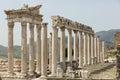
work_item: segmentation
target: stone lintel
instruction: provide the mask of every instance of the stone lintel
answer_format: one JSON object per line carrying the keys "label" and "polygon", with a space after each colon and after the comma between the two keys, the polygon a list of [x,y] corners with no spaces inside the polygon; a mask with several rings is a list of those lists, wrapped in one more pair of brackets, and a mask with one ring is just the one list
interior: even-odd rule
{"label": "stone lintel", "polygon": [[63,27],[63,26],[67,28],[72,30],[76,30],[86,32],[92,34],[94,34],[94,32],[90,26],[87,26],[83,24],[79,23],[75,21],[70,20],[66,18],[58,16],[53,16],[51,17],[53,24],[53,26],[59,27]]}
{"label": "stone lintel", "polygon": [[31,18],[17,18],[13,19],[8,19],[8,22],[24,22],[36,24],[41,24],[42,21],[40,20],[35,20],[34,18],[34,20]]}

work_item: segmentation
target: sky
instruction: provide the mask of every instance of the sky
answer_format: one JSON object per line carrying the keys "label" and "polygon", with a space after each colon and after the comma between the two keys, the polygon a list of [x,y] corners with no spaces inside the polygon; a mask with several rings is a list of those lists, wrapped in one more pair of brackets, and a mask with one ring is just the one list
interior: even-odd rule
{"label": "sky", "polygon": [[[8,28],[7,23],[6,16],[4,12],[4,10],[11,9],[16,9],[21,8],[23,4],[28,4],[28,6],[33,6],[41,4],[43,6],[40,9],[40,14],[44,15],[43,16],[43,22],[48,22],[48,33],[50,32],[52,28],[51,21],[51,16],[55,15],[59,15],[72,20],[92,27],[95,32],[106,30],[105,31],[112,29],[120,29],[120,0],[2,0],[0,6],[0,45],[7,46],[8,44]],[[14,30],[14,45],[21,45],[21,28],[20,23],[15,23]],[[28,41],[27,41],[29,44],[29,29],[27,32],[28,37]]]}

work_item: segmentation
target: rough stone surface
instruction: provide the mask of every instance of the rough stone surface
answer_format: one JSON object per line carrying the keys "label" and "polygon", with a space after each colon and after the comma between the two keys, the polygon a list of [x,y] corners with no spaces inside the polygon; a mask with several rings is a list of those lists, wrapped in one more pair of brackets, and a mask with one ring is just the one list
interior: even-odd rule
{"label": "rough stone surface", "polygon": [[120,32],[116,32],[114,35],[114,45],[116,49],[117,47],[117,45],[120,44]]}

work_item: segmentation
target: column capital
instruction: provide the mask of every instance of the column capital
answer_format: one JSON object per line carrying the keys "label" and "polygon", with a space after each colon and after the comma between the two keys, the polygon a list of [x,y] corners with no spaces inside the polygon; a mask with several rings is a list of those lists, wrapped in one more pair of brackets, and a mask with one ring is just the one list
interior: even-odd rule
{"label": "column capital", "polygon": [[92,37],[94,37],[94,34],[91,34]]}
{"label": "column capital", "polygon": [[72,30],[71,29],[67,29],[69,33],[72,33]]}
{"label": "column capital", "polygon": [[65,28],[64,27],[60,27],[61,32],[62,31],[65,31]]}
{"label": "column capital", "polygon": [[85,36],[87,33],[88,32],[84,32]]}
{"label": "column capital", "polygon": [[73,30],[74,34],[75,33],[79,32],[77,30]]}
{"label": "column capital", "polygon": [[29,27],[31,28],[29,29],[34,28],[34,24],[32,23],[31,22]]}
{"label": "column capital", "polygon": [[97,36],[97,38],[100,38],[100,36]]}
{"label": "column capital", "polygon": [[22,27],[23,26],[27,26],[27,23],[25,22],[21,22]]}
{"label": "column capital", "polygon": [[82,31],[77,31],[80,33],[82,33]]}
{"label": "column capital", "polygon": [[48,23],[42,23],[42,27],[47,27]]}
{"label": "column capital", "polygon": [[40,24],[36,24],[36,28],[37,30],[41,30],[41,25]]}
{"label": "column capital", "polygon": [[91,36],[90,32],[89,34],[88,32],[88,36]]}
{"label": "column capital", "polygon": [[50,35],[52,35],[52,32],[50,32]]}
{"label": "column capital", "polygon": [[13,28],[14,26],[14,22],[8,22],[8,26],[9,28]]}

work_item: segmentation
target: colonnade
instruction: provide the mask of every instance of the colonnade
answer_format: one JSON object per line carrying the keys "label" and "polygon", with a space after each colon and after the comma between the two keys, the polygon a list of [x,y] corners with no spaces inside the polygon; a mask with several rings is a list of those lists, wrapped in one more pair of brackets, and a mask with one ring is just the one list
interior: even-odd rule
{"label": "colonnade", "polygon": [[[68,54],[67,52],[68,57],[67,58],[67,63],[68,61],[71,67],[72,65],[72,61],[76,61],[79,65],[78,68],[83,68],[81,67],[87,66],[91,64],[99,63],[101,58],[102,60],[103,58],[103,56],[100,56],[100,41],[99,37],[95,38],[94,36],[94,32],[91,27],[81,24],[77,22],[74,22],[68,19],[58,16],[52,16],[52,45],[51,43],[52,47],[52,60],[50,64],[53,64],[51,65],[50,65],[52,74],[50,75],[55,76],[56,74],[57,63],[59,62],[59,61],[57,61],[58,56],[58,52],[57,50],[58,46],[57,42],[58,44],[58,32],[59,28],[60,30],[61,35],[60,33],[60,63],[62,63],[63,70],[66,65],[65,52],[65,45],[68,44],[67,48],[68,50]],[[68,43],[65,42],[65,29],[67,30],[68,34],[68,41],[67,41]],[[105,53],[105,51],[103,50],[105,47],[104,42],[102,43],[104,47],[102,47],[102,51],[104,55]],[[72,40],[72,31],[74,34],[74,40]],[[72,54],[72,48],[74,51],[73,57]],[[72,43],[73,41],[73,45]]]}
{"label": "colonnade", "polygon": [[[37,37],[36,38],[37,42],[36,40],[36,71],[39,75],[41,71],[44,75],[44,72],[46,71],[42,71],[40,70],[45,70],[43,69],[48,66],[45,66],[48,64],[44,62],[48,60],[43,60],[45,59],[47,54],[44,53],[47,53],[43,51],[47,51],[47,43],[46,44],[47,40],[47,23],[42,23],[42,26],[38,24],[36,26]],[[21,32],[22,33],[21,36],[22,40],[21,41],[22,45],[21,43],[21,74],[26,75],[27,75],[27,24],[26,22],[22,22],[21,25],[21,29],[22,27]],[[14,56],[13,52],[14,54],[13,47],[14,42],[13,39],[13,34],[14,22],[8,22],[8,72],[11,74],[15,73],[14,72],[13,68],[14,64],[14,59],[13,54]],[[34,50],[34,24],[31,24],[31,22],[29,27],[30,31],[30,38],[29,42],[30,40],[29,51],[29,73],[30,75],[34,75],[35,70],[35,66],[34,61],[35,61],[34,56],[35,55]],[[40,38],[41,34],[41,29],[42,31],[42,37],[41,37]],[[42,38],[42,40],[40,39]],[[44,50],[45,48],[46,50]]]}
{"label": "colonnade", "polygon": [[[14,74],[14,69],[13,71],[14,66],[13,61],[14,63],[14,58],[13,53],[14,55],[13,47],[14,43],[13,36],[14,23],[16,22],[20,22],[21,24],[21,49],[21,75],[26,76],[27,76],[28,72],[27,70],[29,66],[29,72],[30,75],[34,75],[35,71],[37,74],[41,74],[41,77],[46,77],[47,75],[48,57],[49,59],[49,68],[51,71],[51,76],[56,76],[56,70],[58,63],[57,65],[58,62],[61,63],[64,71],[66,70],[66,66],[71,66],[72,68],[73,62],[74,61],[76,61],[78,64],[78,68],[82,68],[82,67],[97,63],[102,62],[104,58],[105,50],[105,44],[106,43],[102,42],[102,54],[101,56],[100,49],[100,41],[99,37],[95,38],[94,33],[94,32],[91,27],[85,25],[77,22],[72,21],[68,19],[58,16],[52,16],[52,33],[50,34],[49,45],[49,57],[48,54],[47,27],[47,23],[42,23],[42,16],[39,12],[40,5],[33,7],[29,7],[25,5],[21,8],[23,9],[13,10],[6,10],[5,12],[7,16],[8,24],[8,73],[12,75]],[[34,29],[36,25],[36,64],[35,66],[34,45]],[[29,40],[29,52],[27,50],[27,24],[29,24],[30,37]],[[57,53],[59,53],[58,48],[58,31],[59,29],[61,33],[60,36],[60,54]],[[67,43],[65,42],[66,41],[65,30],[67,30],[68,34],[68,39]],[[28,67],[27,65],[27,53],[29,53],[29,65]],[[67,44],[67,55],[67,59],[66,61],[65,52],[66,44]],[[74,41],[73,39],[72,34],[74,34]],[[72,54],[72,49],[74,52],[73,56]],[[68,65],[65,63],[68,62]],[[73,41],[73,45],[72,43]]]}
{"label": "colonnade", "polygon": [[[29,7],[26,5],[22,5],[24,6],[20,9],[14,10],[5,10],[6,16],[7,14],[8,28],[8,74],[10,75],[14,75],[14,50],[13,52],[14,39],[13,41],[14,37],[13,35],[14,29],[14,23],[19,22],[21,23],[21,76],[33,75],[35,74],[35,72],[40,75],[41,73],[41,77],[42,76],[46,75],[47,61],[46,59],[45,61],[47,54],[47,47],[46,49],[47,45],[47,24],[49,23],[42,23],[42,16],[43,15],[39,14],[39,9],[41,6],[42,5],[38,5],[33,7]],[[27,24],[29,24],[30,37],[29,40],[29,52],[27,49],[27,26],[28,28]],[[34,48],[35,47],[34,44],[34,32],[35,34],[34,29],[36,26],[36,53],[35,53]],[[29,63],[27,64],[27,53],[29,53],[29,61],[28,61]],[[36,54],[36,66],[35,63],[35,55]]]}

